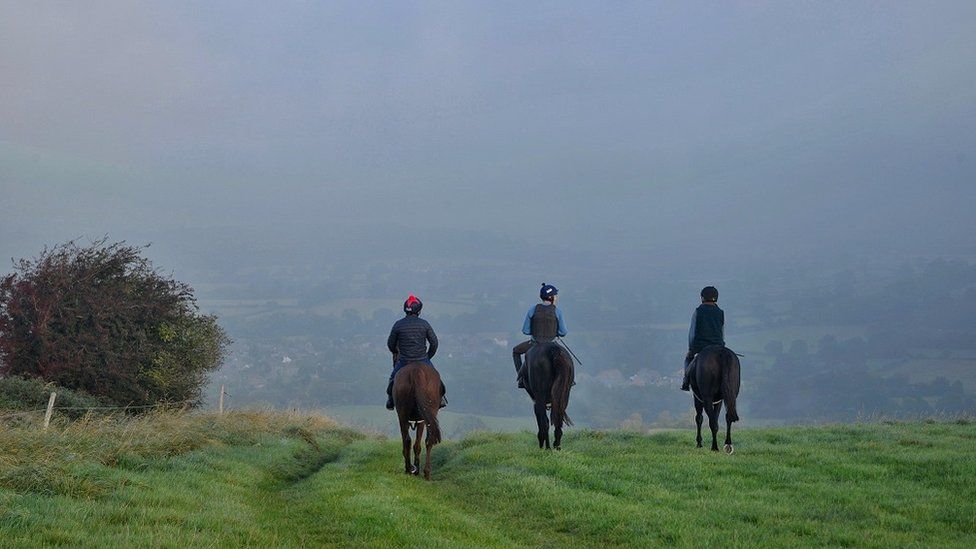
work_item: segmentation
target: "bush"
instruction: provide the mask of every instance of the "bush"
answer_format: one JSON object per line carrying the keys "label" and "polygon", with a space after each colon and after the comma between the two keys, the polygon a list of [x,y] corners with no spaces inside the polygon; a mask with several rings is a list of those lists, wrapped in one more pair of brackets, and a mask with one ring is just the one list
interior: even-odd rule
{"label": "bush", "polygon": [[0,280],[0,374],[42,379],[73,390],[80,390],[120,405],[144,405],[165,402],[199,404],[207,374],[219,367],[229,340],[213,316],[199,314],[191,287],[158,273],[142,254],[143,248],[100,240],[84,248],[71,241],[41,253],[37,259],[19,261],[14,272]]}
{"label": "bush", "polygon": [[[103,406],[107,403],[100,399],[80,391],[74,391],[54,386],[39,379],[27,379],[16,377],[0,378],[0,410],[21,411],[46,409],[51,391],[56,392],[57,396],[55,406],[59,408],[89,408]],[[76,410],[60,410],[59,413],[63,413],[72,418],[78,418],[85,414],[85,409]]]}

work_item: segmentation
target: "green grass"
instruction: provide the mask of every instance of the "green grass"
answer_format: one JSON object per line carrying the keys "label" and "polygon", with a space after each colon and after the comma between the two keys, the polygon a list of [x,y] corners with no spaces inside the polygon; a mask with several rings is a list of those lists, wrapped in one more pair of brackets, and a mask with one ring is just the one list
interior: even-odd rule
{"label": "green grass", "polygon": [[[472,431],[514,432],[535,429],[535,420],[531,413],[531,402],[528,403],[526,416],[520,417],[501,417],[453,412],[449,407],[441,410],[438,415],[442,432],[452,439]],[[399,432],[394,413],[376,405],[345,405],[325,408],[323,412],[343,424],[371,432],[390,434],[397,436]]]}
{"label": "green grass", "polygon": [[693,448],[693,432],[683,431],[653,434],[570,430],[561,452],[539,451],[530,433],[481,433],[435,447],[432,483],[403,474],[398,442],[350,431],[318,416],[235,412],[224,416],[158,414],[147,418],[95,420],[55,425],[47,433],[29,425],[0,431],[0,538],[5,546],[310,546],[373,546],[706,545],[975,546],[976,537],[976,424],[968,421],[849,425],[805,428],[746,429],[736,432],[737,452],[730,456]]}

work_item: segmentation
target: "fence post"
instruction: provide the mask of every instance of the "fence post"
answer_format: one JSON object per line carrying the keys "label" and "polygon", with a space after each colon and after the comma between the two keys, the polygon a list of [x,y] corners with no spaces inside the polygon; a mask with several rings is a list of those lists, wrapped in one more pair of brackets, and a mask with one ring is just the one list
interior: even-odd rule
{"label": "fence post", "polygon": [[219,414],[221,415],[223,414],[224,404],[224,399],[225,389],[224,385],[221,385],[220,389],[219,402]]}
{"label": "fence post", "polygon": [[44,430],[48,429],[53,413],[53,409],[56,397],[56,392],[52,392],[50,395],[48,404],[44,420]]}

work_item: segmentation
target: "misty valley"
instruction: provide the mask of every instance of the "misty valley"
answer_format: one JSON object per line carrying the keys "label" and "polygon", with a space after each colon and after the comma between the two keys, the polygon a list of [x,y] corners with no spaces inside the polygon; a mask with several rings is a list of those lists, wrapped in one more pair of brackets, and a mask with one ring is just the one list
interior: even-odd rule
{"label": "misty valley", "polygon": [[[451,405],[444,410],[450,436],[481,429],[518,430],[528,427],[531,402],[516,387],[510,348],[521,340],[521,316],[532,299],[534,284],[515,265],[443,262],[406,271],[398,265],[348,261],[326,272],[286,267],[228,275],[236,284],[200,284],[201,307],[218,314],[234,341],[229,361],[213,377],[208,392],[212,400],[222,385],[232,406],[323,409],[347,422],[387,433],[395,424],[382,407],[383,390],[392,362],[384,341],[398,317],[399,294],[423,287],[424,315],[439,333],[441,345],[434,362],[447,384]],[[908,261],[813,268],[797,263],[753,272],[743,263],[740,277],[711,281],[721,289],[727,318],[726,341],[743,356],[740,412],[747,426],[949,415],[972,410],[976,402],[976,341],[970,336],[976,313],[959,305],[976,296],[976,266],[963,259],[918,258]],[[589,427],[646,430],[694,425],[690,397],[678,390],[690,316],[696,302],[695,288],[674,271],[628,266],[608,257],[603,267],[562,261],[557,267],[563,292],[562,305],[571,334],[566,341],[580,358],[573,403],[574,421]]]}

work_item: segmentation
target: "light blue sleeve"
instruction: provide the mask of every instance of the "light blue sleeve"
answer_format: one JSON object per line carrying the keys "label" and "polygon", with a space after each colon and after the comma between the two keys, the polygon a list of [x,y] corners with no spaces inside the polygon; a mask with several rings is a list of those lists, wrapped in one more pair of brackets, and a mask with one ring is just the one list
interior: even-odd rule
{"label": "light blue sleeve", "polygon": [[531,335],[531,320],[535,307],[531,307],[527,312],[523,323],[522,332],[525,335]]}
{"label": "light blue sleeve", "polygon": [[568,332],[567,331],[566,327],[561,310],[557,308],[556,313],[558,323],[557,330],[557,334],[561,337],[566,336]]}
{"label": "light blue sleeve", "polygon": [[690,326],[688,341],[689,350],[692,348],[695,336],[697,320],[697,308],[693,315]]}

